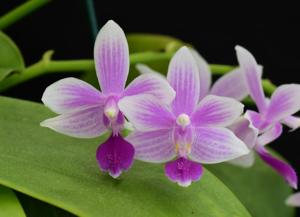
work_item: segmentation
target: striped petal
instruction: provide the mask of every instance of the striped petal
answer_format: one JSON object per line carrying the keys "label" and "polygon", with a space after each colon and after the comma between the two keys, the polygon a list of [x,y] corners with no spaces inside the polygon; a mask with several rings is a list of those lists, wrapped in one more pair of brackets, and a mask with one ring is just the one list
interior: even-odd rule
{"label": "striped petal", "polygon": [[255,102],[260,112],[263,112],[266,108],[266,101],[262,86],[261,79],[261,74],[262,76],[261,70],[263,69],[259,67],[255,59],[251,53],[247,50],[241,46],[237,46],[235,47],[239,64],[241,69],[244,74],[246,83],[249,93],[251,97]]}
{"label": "striped petal", "polygon": [[245,144],[239,139],[229,130],[225,128],[209,127],[210,128],[199,127],[194,129],[195,130],[194,135],[194,141],[191,148],[190,158],[195,161],[201,163],[208,163],[206,164],[218,163],[234,159],[241,156],[249,153],[249,150]]}
{"label": "striped petal", "polygon": [[99,136],[106,131],[106,127],[103,123],[103,107],[92,107],[81,110],[76,111],[60,115],[56,117],[45,120],[40,125],[44,127],[47,127],[55,131],[69,136],[81,138],[93,138]]}
{"label": "striped petal", "polygon": [[300,126],[300,118],[295,116],[289,116],[281,120],[281,122],[290,128],[291,128],[291,131],[293,131],[299,128]]}
{"label": "striped petal", "polygon": [[192,115],[192,124],[196,126],[227,126],[231,124],[242,114],[244,106],[239,102],[231,98],[209,95],[204,98],[200,103],[196,111]]}
{"label": "striped petal", "polygon": [[258,137],[257,142],[259,145],[263,145],[263,146],[268,144],[272,142],[281,136],[283,129],[282,125],[279,123],[276,124],[265,132]]}
{"label": "striped petal", "polygon": [[140,94],[147,94],[151,95],[166,104],[170,104],[173,100],[175,97],[175,92],[169,84],[166,79],[153,73],[147,73],[137,77],[137,78],[132,81],[126,89],[124,93],[124,96],[130,96]]}
{"label": "striped petal", "polygon": [[97,75],[99,82],[101,88],[104,93],[121,93],[124,89],[128,74],[129,70],[129,51],[127,41],[124,33],[120,26],[111,20],[105,24],[99,32],[95,42],[94,51],[94,56]]}
{"label": "striped petal", "polygon": [[300,110],[300,85],[298,84],[289,84],[287,85],[282,85],[277,88],[273,94],[271,98],[266,117],[269,121],[276,122],[281,120],[295,113]]}
{"label": "striped petal", "polygon": [[245,83],[244,75],[241,70],[241,69],[238,68],[224,75],[219,79],[216,81],[212,87],[210,94],[216,95],[219,96],[223,96],[233,98],[239,101],[243,100],[248,94],[248,90],[246,86],[246,81]]}
{"label": "striped petal", "polygon": [[176,96],[172,104],[172,108],[175,115],[178,115],[182,113],[191,114],[195,108],[196,105],[199,99],[200,93],[200,82],[198,69],[195,61],[192,55],[187,47],[183,47],[179,49],[173,57],[169,65],[168,73],[167,78],[169,82],[175,91],[176,92]]}
{"label": "striped petal", "polygon": [[136,131],[131,134],[125,139],[135,146],[135,157],[136,159],[148,162],[159,163],[166,162],[173,159],[176,155],[175,150],[175,146],[173,143],[172,130],[156,130],[158,131],[142,132]]}
{"label": "striped petal", "polygon": [[42,97],[42,102],[53,111],[60,114],[77,110],[92,106],[98,105],[100,106],[104,104],[105,99],[102,93],[89,84],[85,82],[75,78],[66,78],[58,81],[47,87]]}
{"label": "striped petal", "polygon": [[163,129],[170,129],[175,121],[175,117],[168,109],[165,105],[162,105],[162,103],[151,95],[146,95],[138,94],[140,95],[129,96],[125,97],[120,100],[118,104],[120,109],[137,130],[142,131],[149,131]]}

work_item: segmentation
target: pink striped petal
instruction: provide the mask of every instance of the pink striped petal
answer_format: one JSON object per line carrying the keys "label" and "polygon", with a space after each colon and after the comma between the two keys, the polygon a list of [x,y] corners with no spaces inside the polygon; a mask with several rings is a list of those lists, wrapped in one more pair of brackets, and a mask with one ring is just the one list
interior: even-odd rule
{"label": "pink striped petal", "polygon": [[195,128],[194,141],[191,148],[190,158],[196,162],[210,164],[214,163],[218,163],[234,159],[241,156],[249,153],[249,150],[246,145],[229,130],[225,128],[209,127],[210,128],[198,127],[200,128]]}
{"label": "pink striped petal", "polygon": [[150,95],[144,95],[140,94],[140,95],[129,96],[121,99],[118,104],[120,109],[122,112],[134,126],[134,127],[140,131],[149,131],[161,129],[168,129],[172,127],[175,121],[174,115],[169,111],[167,107],[162,104],[159,100]]}
{"label": "pink striped petal", "polygon": [[204,98],[200,103],[196,111],[192,115],[191,121],[194,126],[227,126],[233,123],[242,114],[244,106],[239,102],[231,98],[209,95]]}
{"label": "pink striped petal", "polygon": [[104,93],[121,93],[124,89],[128,74],[129,70],[129,53],[127,41],[124,33],[120,26],[111,20],[104,25],[98,34],[95,44],[94,49],[95,66],[96,66],[97,75],[99,82],[101,88]]}
{"label": "pink striped petal", "polygon": [[281,136],[283,128],[281,124],[279,123],[278,123],[273,126],[273,127],[269,129],[261,135],[258,138],[257,143],[260,145],[266,145],[272,142]]}
{"label": "pink striped petal", "polygon": [[179,49],[173,57],[169,65],[168,73],[167,78],[169,82],[174,89],[176,93],[175,99],[172,104],[172,108],[175,115],[179,115],[182,113],[191,114],[193,111],[199,99],[200,91],[200,85],[199,74],[197,66],[195,61],[192,55],[187,47],[183,47]]}
{"label": "pink striped petal", "polygon": [[255,112],[256,111],[247,110],[244,116],[247,120],[248,119],[253,126],[253,127],[257,128],[260,132],[264,132],[272,123],[265,119],[264,116],[259,113]]}
{"label": "pink striped petal", "polygon": [[173,100],[175,97],[175,92],[169,84],[166,79],[162,78],[159,76],[153,73],[148,73],[139,76],[131,82],[124,92],[124,96],[130,96],[140,94],[147,94],[151,95],[166,104],[170,104]]}
{"label": "pink striped petal", "polygon": [[271,99],[268,110],[265,118],[273,122],[279,121],[295,113],[300,110],[300,85],[296,84],[290,84],[286,85],[283,85],[279,86],[273,94],[271,98]]}
{"label": "pink striped petal", "polygon": [[172,130],[156,130],[158,131],[142,132],[136,131],[131,134],[125,139],[135,146],[135,158],[143,161],[157,163],[161,163],[166,162],[173,159],[176,155],[174,141],[173,143]]}
{"label": "pink striped petal", "polygon": [[295,189],[297,189],[298,181],[297,175],[295,171],[292,167],[292,166],[285,162],[273,156],[262,146],[257,146],[257,148],[256,149],[260,157],[270,166],[275,170],[283,177],[285,178],[285,179],[289,184],[289,185]]}
{"label": "pink striped petal", "polygon": [[221,96],[223,96],[233,98],[239,101],[243,100],[248,94],[248,90],[246,86],[246,81],[245,83],[244,75],[241,70],[242,69],[238,68],[224,75],[219,79],[213,85],[210,93],[214,95]]}
{"label": "pink striped petal", "polygon": [[190,49],[191,52],[196,62],[198,68],[200,79],[200,100],[206,96],[207,95],[208,95],[210,89],[212,76],[211,73],[208,63],[205,60],[196,50],[192,49]]}
{"label": "pink striped petal", "polygon": [[290,206],[296,207],[300,207],[300,194],[299,192],[294,194],[293,194],[288,197],[286,201],[286,204]]}
{"label": "pink striped petal", "polygon": [[102,93],[89,84],[85,82],[75,78],[66,78],[58,81],[47,87],[42,97],[42,102],[53,111],[59,114],[81,109],[87,107],[98,105],[100,106],[104,104],[105,97],[101,94]]}
{"label": "pink striped petal", "polygon": [[103,123],[103,108],[96,106],[68,113],[60,115],[56,117],[45,120],[40,125],[44,127],[47,127],[55,131],[69,136],[81,138],[91,138],[98,137],[106,131],[106,127]]}
{"label": "pink striped petal", "polygon": [[245,79],[249,93],[251,97],[255,102],[260,112],[263,112],[266,108],[266,101],[262,86],[261,79],[261,74],[262,76],[261,70],[252,54],[247,50],[241,46],[237,46],[235,47],[239,64],[242,71],[244,73]]}
{"label": "pink striped petal", "polygon": [[192,182],[193,181],[197,181],[202,177],[203,171],[202,165],[198,163],[192,161],[181,157],[176,160],[169,162],[165,165],[165,173],[167,177],[168,177],[170,181],[174,182],[183,187],[188,187]]}
{"label": "pink striped petal", "polygon": [[280,121],[282,122],[282,123],[292,129],[290,130],[293,131],[299,128],[300,126],[300,118],[295,116],[289,116]]}

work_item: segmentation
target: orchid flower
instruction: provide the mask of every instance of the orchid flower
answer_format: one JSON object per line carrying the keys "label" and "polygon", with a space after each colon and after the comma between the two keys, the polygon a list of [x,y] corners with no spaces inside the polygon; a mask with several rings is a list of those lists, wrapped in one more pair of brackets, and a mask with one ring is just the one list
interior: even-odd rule
{"label": "orchid flower", "polygon": [[163,104],[151,95],[145,95],[132,96],[124,98],[119,101],[119,106],[122,111],[137,130],[130,134],[126,140],[135,145],[135,158],[143,161],[157,163],[165,163],[165,174],[172,181],[177,183],[182,186],[189,186],[191,182],[199,180],[203,172],[201,163],[213,164],[233,159],[249,152],[245,144],[239,139],[226,127],[233,123],[243,113],[243,105],[239,102],[230,98],[210,95],[205,97],[200,101],[200,79],[198,69],[194,59],[188,48],[184,47],[176,52],[169,65],[167,80],[176,92],[176,97],[169,106]]}
{"label": "orchid flower", "polygon": [[[247,147],[256,151],[263,160],[285,178],[288,183],[294,188],[297,188],[297,182],[298,182],[296,173],[290,165],[283,161],[276,158],[269,153],[265,147],[265,145],[270,143],[279,137],[282,133],[282,124],[285,124],[294,129],[294,130],[300,126],[300,119],[291,115],[300,110],[300,84],[291,84],[279,86],[272,95],[270,99],[266,98],[264,94],[261,79],[262,74],[261,69],[257,64],[255,59],[251,53],[245,49],[239,46],[236,46],[236,50],[239,63],[244,75],[244,79],[250,95],[258,108],[258,112],[248,110],[244,116],[251,122],[252,127],[257,129],[258,133],[256,141],[252,146]],[[253,153],[245,156],[244,159],[249,161],[254,161]]]}
{"label": "orchid flower", "polygon": [[295,193],[291,195],[287,198],[286,203],[288,206],[299,207],[300,207],[300,192],[296,192],[298,193]]}
{"label": "orchid flower", "polygon": [[119,100],[138,94],[148,94],[152,95],[159,100],[166,103],[170,103],[175,96],[174,90],[169,86],[168,82],[156,75],[142,75],[138,77],[125,89],[125,85],[129,70],[129,51],[127,41],[123,30],[114,21],[108,21],[99,32],[95,44],[94,51],[95,65],[98,79],[102,92],[96,89],[87,83],[75,78],[66,78],[58,81],[48,87],[45,91],[42,98],[43,103],[53,111],[59,114],[59,116],[43,121],[41,125],[63,134],[80,138],[92,138],[100,136],[107,131],[111,131],[112,133],[108,140],[101,145],[97,150],[96,156],[101,170],[109,173],[113,177],[118,177],[123,170],[128,170],[132,164],[134,155],[134,147],[120,136],[120,130],[124,127],[125,119],[123,114],[118,105]]}

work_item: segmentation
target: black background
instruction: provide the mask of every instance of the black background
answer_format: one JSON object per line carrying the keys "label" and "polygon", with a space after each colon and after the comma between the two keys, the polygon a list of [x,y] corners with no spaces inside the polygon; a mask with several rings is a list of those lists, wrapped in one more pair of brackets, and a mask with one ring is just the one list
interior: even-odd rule
{"label": "black background", "polygon": [[[100,27],[109,19],[115,20],[127,32],[145,32],[167,34],[181,39],[194,45],[206,60],[211,63],[237,64],[233,47],[238,44],[246,47],[253,53],[260,64],[264,65],[264,77],[270,78],[276,85],[287,83],[300,83],[300,35],[299,31],[300,17],[299,13],[295,13],[291,4],[287,9],[282,4],[278,10],[272,9],[274,5],[264,9],[252,2],[250,8],[250,1],[240,3],[239,8],[230,8],[215,4],[209,6],[199,2],[192,4],[188,1],[174,2],[168,2],[141,1],[134,3],[122,3],[114,1],[109,2],[95,1],[97,17]],[[56,0],[5,30],[7,34],[13,38],[23,53],[27,65],[39,60],[45,50],[55,49],[55,59],[67,59],[92,58],[93,52],[93,40],[86,11],[85,0],[68,1]],[[61,77],[58,76],[49,76],[36,79],[4,93],[4,95],[37,101],[39,101],[44,88]],[[286,158],[300,171],[299,145],[300,137],[300,130],[281,137],[271,145]],[[1,1],[0,8],[0,15],[24,1]]]}

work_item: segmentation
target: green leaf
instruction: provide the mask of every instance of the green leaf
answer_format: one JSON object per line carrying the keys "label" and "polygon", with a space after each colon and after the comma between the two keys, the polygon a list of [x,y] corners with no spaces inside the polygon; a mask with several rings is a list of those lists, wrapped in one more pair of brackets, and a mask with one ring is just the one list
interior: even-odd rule
{"label": "green leaf", "polygon": [[93,139],[77,139],[61,135],[45,128],[39,127],[39,122],[53,115],[48,109],[39,104],[7,98],[0,97],[0,136],[1,140],[0,153],[0,183],[36,198],[64,209],[79,216],[88,217],[96,216],[107,217],[115,216],[156,217],[202,216],[209,217],[249,217],[248,212],[222,182],[217,179],[207,169],[201,181],[188,188],[182,188],[171,182],[164,176],[163,166],[136,162],[130,172],[123,174],[121,178],[116,180],[100,172],[95,157],[95,152],[99,143],[103,142],[104,137]]}
{"label": "green leaf", "polygon": [[175,51],[182,46],[187,44],[182,41],[178,39],[174,38],[170,36],[155,34],[131,33],[133,34],[127,34],[126,36],[128,41],[130,53],[135,53],[139,52],[152,51],[173,52]]}
{"label": "green leaf", "polygon": [[25,68],[25,64],[24,63],[23,58],[18,48],[14,42],[6,35],[2,32],[0,30],[0,81],[1,81],[6,77],[13,72],[20,71],[24,69]]}
{"label": "green leaf", "polygon": [[291,188],[286,183],[281,176],[280,176],[267,165],[258,157],[257,158],[254,166],[250,168],[246,169],[224,163],[219,165],[212,165],[207,168],[226,184],[235,194],[254,217],[290,217],[294,216],[294,209],[285,205],[285,200],[292,192]]}
{"label": "green leaf", "polygon": [[26,216],[22,208],[22,207],[13,191],[10,189],[0,185],[0,217],[24,217]]}

